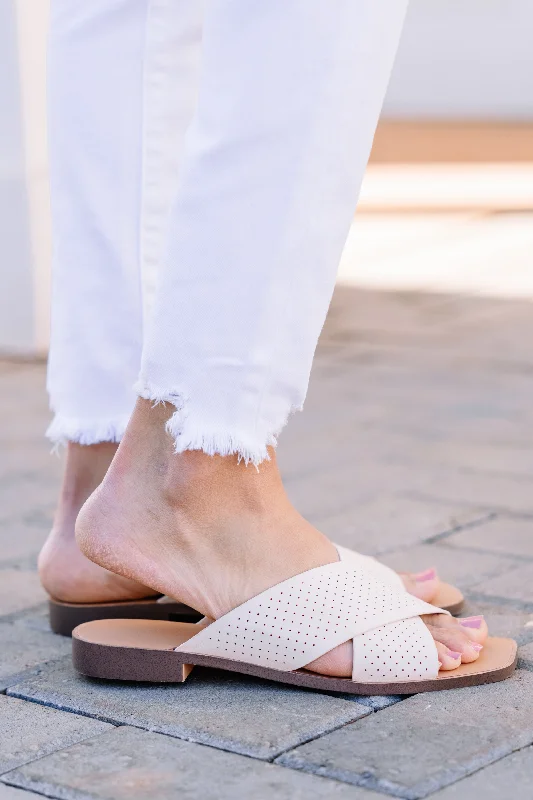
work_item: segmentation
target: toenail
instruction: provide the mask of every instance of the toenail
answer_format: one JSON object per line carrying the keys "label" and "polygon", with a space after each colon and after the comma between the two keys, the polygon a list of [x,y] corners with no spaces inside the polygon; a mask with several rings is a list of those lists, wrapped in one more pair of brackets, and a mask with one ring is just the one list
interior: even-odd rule
{"label": "toenail", "polygon": [[461,654],[460,652],[456,652],[448,649],[447,654],[449,657],[455,660],[461,658]]}
{"label": "toenail", "polygon": [[478,652],[479,652],[483,649],[483,645],[477,643],[471,642],[470,644],[471,648]]}
{"label": "toenail", "polygon": [[432,580],[436,578],[437,574],[435,569],[430,569],[421,573],[415,574],[415,582],[422,582]]}
{"label": "toenail", "polygon": [[473,628],[479,629],[483,621],[483,616],[474,616],[472,617],[464,618],[458,620],[460,625],[464,627]]}

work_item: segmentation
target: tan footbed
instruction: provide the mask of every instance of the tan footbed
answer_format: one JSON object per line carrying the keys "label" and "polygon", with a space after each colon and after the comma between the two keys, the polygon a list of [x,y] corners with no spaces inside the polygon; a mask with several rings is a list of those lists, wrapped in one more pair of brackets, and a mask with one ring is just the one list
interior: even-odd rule
{"label": "tan footbed", "polygon": [[390,694],[407,694],[476,685],[502,680],[512,674],[516,666],[517,646],[513,640],[500,638],[488,638],[477,662],[461,665],[453,671],[441,671],[435,679],[385,683],[355,683],[351,679],[322,676],[302,669],[288,672],[266,668],[222,658],[175,651],[175,648],[185,643],[209,622],[195,624],[154,620],[110,619],[90,622],[79,626],[73,632],[73,662],[78,671],[90,677],[134,681],[157,682],[184,682],[195,665],[218,668],[303,687],[363,695]]}

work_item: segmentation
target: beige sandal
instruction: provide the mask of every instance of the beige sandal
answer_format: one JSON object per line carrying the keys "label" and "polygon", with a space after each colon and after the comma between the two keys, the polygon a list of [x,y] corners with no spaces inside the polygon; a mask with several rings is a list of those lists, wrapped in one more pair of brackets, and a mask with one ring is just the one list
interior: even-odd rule
{"label": "beige sandal", "polygon": [[[517,644],[511,639],[488,638],[477,662],[462,665],[455,670],[441,672],[434,640],[419,615],[443,611],[381,581],[364,565],[355,566],[343,560],[307,571],[281,583],[251,599],[214,622],[203,621],[199,624],[142,620],[105,620],[86,623],[73,630],[73,662],[78,672],[96,678],[157,682],[184,682],[195,665],[219,668],[304,687],[353,694],[408,694],[474,685],[502,680],[515,671]],[[326,677],[307,671],[305,666],[349,639],[353,641],[352,679]]]}

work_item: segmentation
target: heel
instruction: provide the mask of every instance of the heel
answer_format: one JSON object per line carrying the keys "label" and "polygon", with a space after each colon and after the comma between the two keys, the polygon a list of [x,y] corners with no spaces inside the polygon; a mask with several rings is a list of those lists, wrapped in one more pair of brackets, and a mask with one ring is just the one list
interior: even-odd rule
{"label": "heel", "polygon": [[83,626],[73,631],[72,642],[72,659],[74,668],[84,676],[101,679],[151,683],[184,683],[194,669],[194,665],[180,662],[174,651],[148,650],[119,646],[110,647],[86,640],[77,633]]}
{"label": "heel", "polygon": [[175,681],[177,682],[184,683],[187,679],[194,669],[194,665],[188,664],[180,664],[180,677]]}

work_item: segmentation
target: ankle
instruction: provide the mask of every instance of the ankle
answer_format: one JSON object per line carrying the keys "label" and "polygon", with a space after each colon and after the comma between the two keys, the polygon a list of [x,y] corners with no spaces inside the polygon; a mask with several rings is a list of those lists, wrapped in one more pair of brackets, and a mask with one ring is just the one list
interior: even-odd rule
{"label": "ankle", "polygon": [[178,455],[172,454],[169,460],[162,484],[162,492],[165,502],[178,514],[191,515],[199,520],[204,519],[206,523],[211,519],[219,521],[241,517],[257,518],[270,517],[279,509],[288,512],[290,504],[281,482],[274,450],[269,451],[270,460],[264,462],[257,468],[251,465],[246,465],[235,456],[211,456],[199,451],[188,451]]}
{"label": "ankle", "polygon": [[118,444],[107,442],[86,446],[70,442],[67,447],[65,470],[58,505],[59,509],[63,508],[79,510],[83,504],[103,480],[118,448]]}

